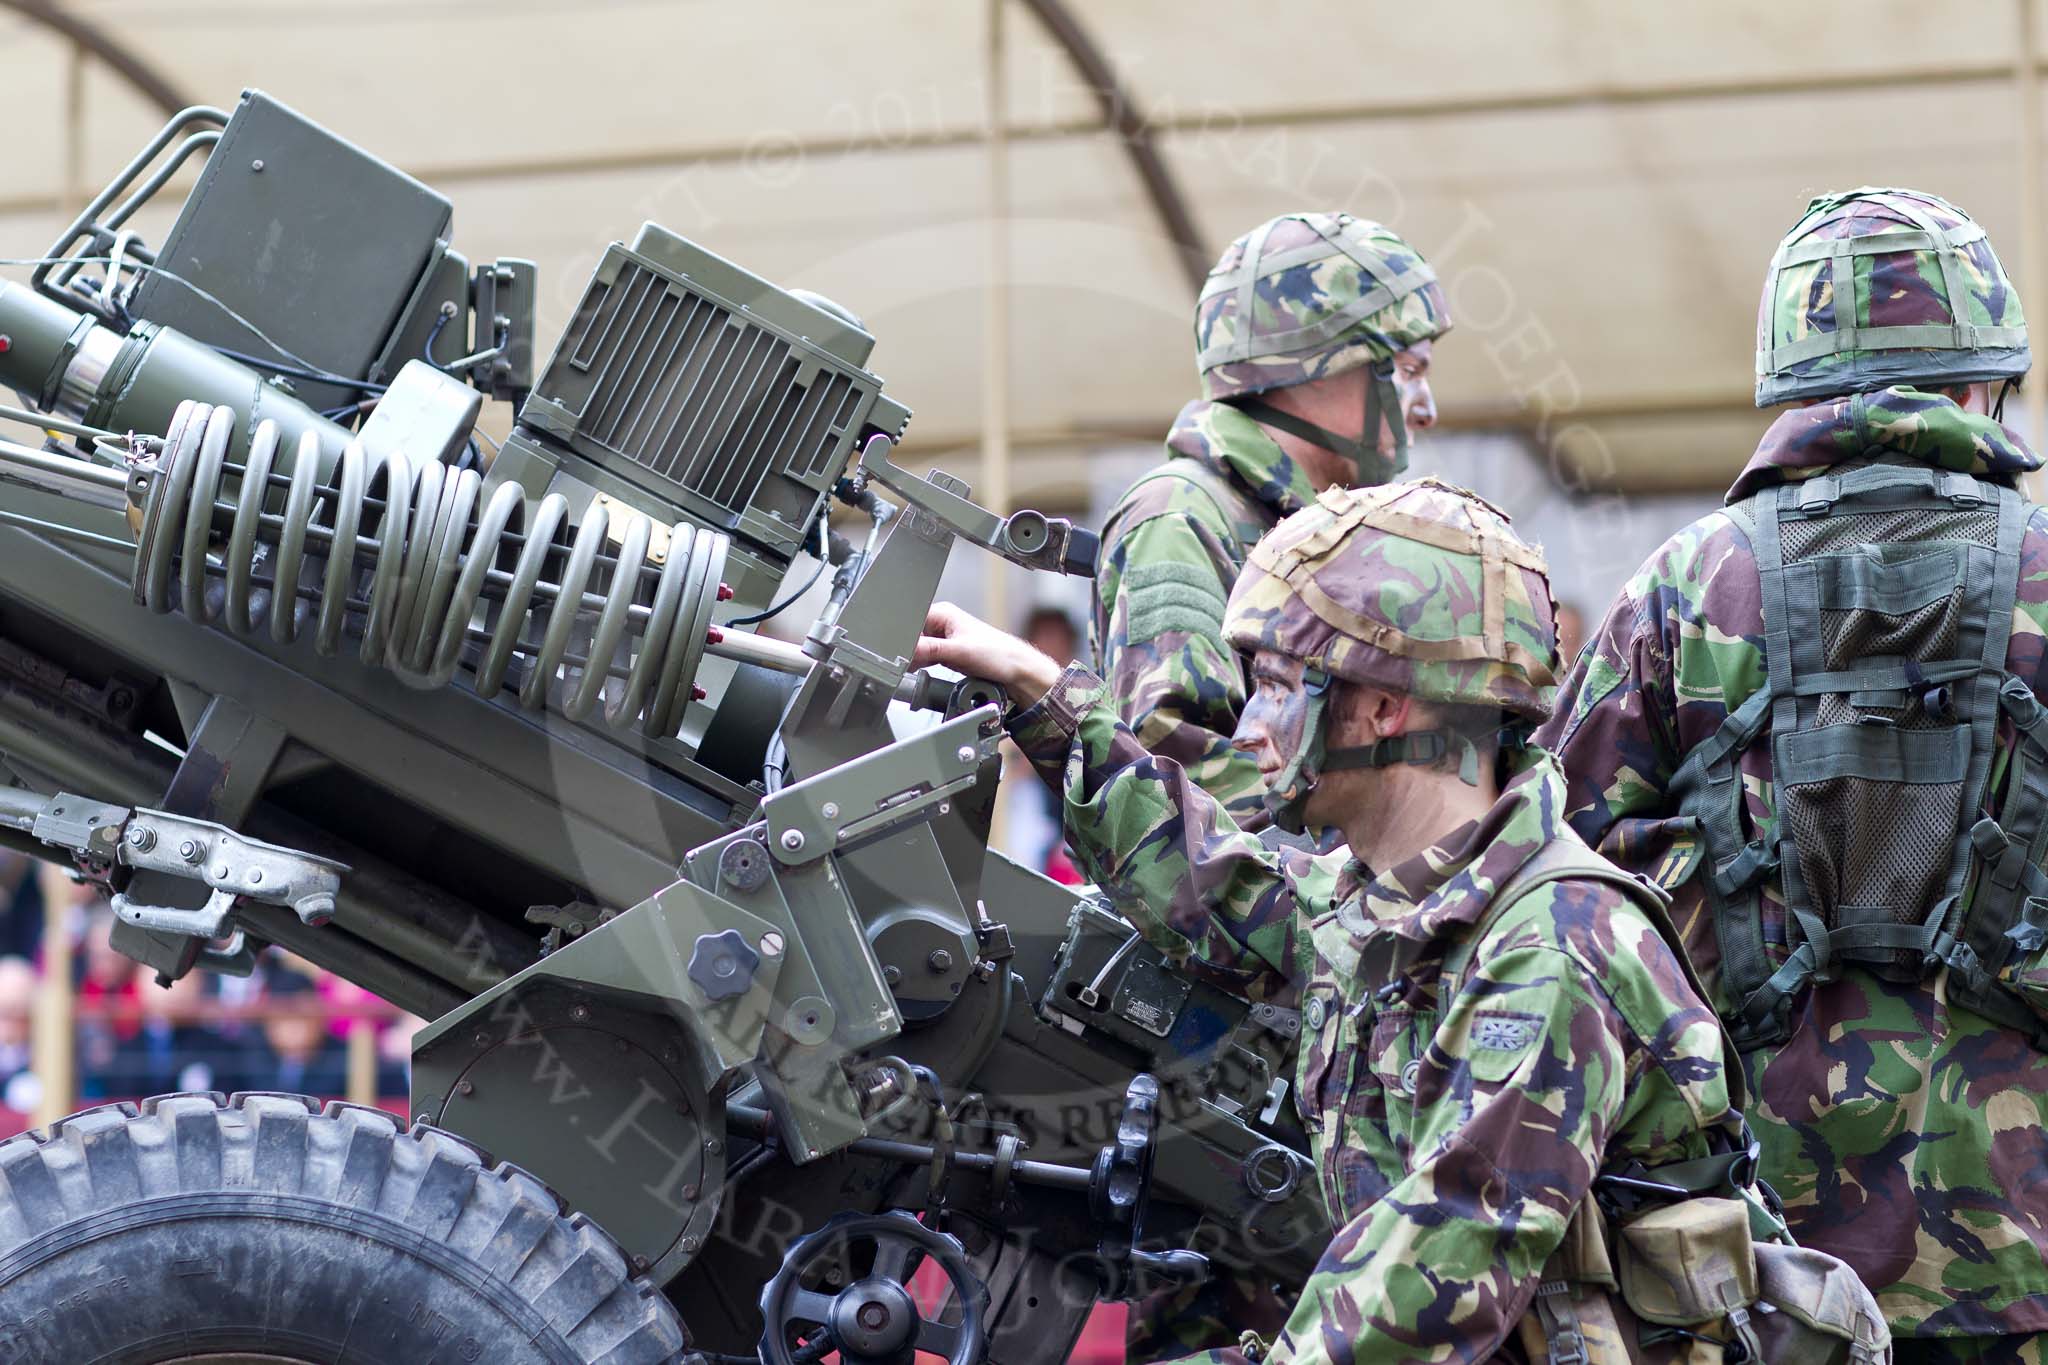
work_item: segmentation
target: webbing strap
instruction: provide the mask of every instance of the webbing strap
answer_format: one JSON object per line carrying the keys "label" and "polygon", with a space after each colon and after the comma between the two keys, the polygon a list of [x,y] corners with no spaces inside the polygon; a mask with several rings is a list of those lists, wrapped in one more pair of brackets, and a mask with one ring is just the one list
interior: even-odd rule
{"label": "webbing strap", "polygon": [[1589,1365],[1584,1335],[1574,1303],[1575,1290],[1570,1282],[1563,1280],[1545,1280],[1540,1282],[1532,1306],[1537,1315],[1549,1358],[1548,1365]]}
{"label": "webbing strap", "polygon": [[[1438,1015],[1446,1018],[1479,945],[1509,910],[1534,892],[1561,881],[1598,882],[1620,890],[1638,909],[1667,944],[1692,991],[1703,1002],[1709,999],[1668,912],[1668,898],[1660,889],[1618,867],[1569,833],[1561,833],[1544,844],[1501,882],[1473,926],[1446,950],[1439,966]],[[1739,1113],[1746,1107],[1745,1079],[1740,1066],[1724,1067],[1732,1109]],[[1731,1061],[1736,1049],[1724,1033],[1724,1040]]]}
{"label": "webbing strap", "polygon": [[[1790,500],[1799,516],[1809,518],[1828,515],[1835,503],[1844,497],[1862,497],[1886,491],[1921,492],[1959,506],[1982,506],[1994,500],[1991,488],[1966,473],[1917,465],[1878,463],[1858,467],[1844,474],[1818,474],[1799,482],[1781,486],[1780,508],[1785,504],[1784,490],[1791,490]],[[1860,436],[1874,437],[1868,426],[1869,395],[1860,393],[1850,398],[1850,420]]]}
{"label": "webbing strap", "polygon": [[1919,664],[1873,657],[1856,669],[1818,672],[1799,676],[1794,686],[1794,693],[1801,696],[1858,691],[1900,691],[1963,679],[1979,673],[1985,666],[1979,658],[1948,660]]}
{"label": "webbing strap", "polygon": [[[1708,865],[1703,887],[1720,948],[1722,999],[1738,1007],[1772,976],[1763,937],[1760,897],[1754,888],[1779,870],[1779,854],[1774,846],[1745,838],[1744,793],[1738,766],[1739,755],[1757,738],[1777,699],[1774,685],[1768,680],[1733,711],[1707,740],[1695,746],[1681,763],[1669,787],[1680,814],[1696,820]],[[1764,561],[1753,499],[1724,509],[1749,543],[1760,568]],[[1754,1045],[1750,1030],[1738,1030],[1737,1044]]]}
{"label": "webbing strap", "polygon": [[1377,366],[1367,381],[1361,437],[1347,437],[1288,412],[1254,395],[1225,400],[1248,417],[1351,460],[1359,472],[1359,483],[1366,486],[1388,483],[1405,470],[1405,451],[1390,459],[1380,454],[1378,444],[1379,418],[1391,412],[1397,438],[1403,434],[1397,396],[1392,406],[1383,401],[1382,389],[1393,392],[1392,378],[1379,374]]}
{"label": "webbing strap", "polygon": [[[1819,670],[1820,640],[1792,630],[1795,609],[1803,624],[1818,619],[1818,586],[1809,575],[1797,583],[1789,582],[1781,535],[1781,517],[1800,506],[1801,494],[1815,491],[1787,483],[1759,493],[1752,503],[1756,524],[1755,553],[1759,571],[1764,632],[1764,654],[1772,691],[1773,782],[1782,791],[1785,740],[1799,731],[1800,716],[1797,676]],[[1755,1029],[1768,1018],[1783,1024],[1778,1002],[1790,993],[1780,989],[1787,972],[1801,965],[1806,976],[1827,975],[1832,965],[1826,926],[1814,913],[1787,820],[1779,819],[1777,861],[1789,923],[1791,958],[1745,998],[1742,981],[1730,981],[1730,998],[1742,1001],[1742,1018]],[[1746,965],[1750,971],[1769,965],[1762,952],[1761,896],[1746,907],[1758,940],[1758,961]],[[1884,467],[1883,478],[1895,474],[1930,473]],[[1847,477],[1876,480],[1861,469]],[[1831,490],[1825,512],[1839,494]]]}
{"label": "webbing strap", "polygon": [[1953,997],[1982,1014],[2041,1039],[2048,1033],[2039,1016],[1997,985],[1996,977],[2014,953],[2033,953],[2048,945],[2048,876],[2040,868],[2048,833],[2048,714],[2024,679],[2008,675],[2000,685],[1999,706],[2014,723],[2017,742],[2011,753],[2005,797],[1997,819],[1983,818],[1968,831],[1977,869],[1960,933],[1942,945],[1944,958],[1960,980]]}

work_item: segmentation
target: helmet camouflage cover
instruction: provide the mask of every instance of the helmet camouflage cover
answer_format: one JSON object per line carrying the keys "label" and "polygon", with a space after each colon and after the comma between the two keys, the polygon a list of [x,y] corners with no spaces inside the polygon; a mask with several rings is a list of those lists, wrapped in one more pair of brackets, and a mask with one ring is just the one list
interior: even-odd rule
{"label": "helmet camouflage cover", "polygon": [[1446,333],[1451,325],[1447,302],[1433,270],[1417,251],[1388,227],[1343,213],[1310,212],[1281,215],[1233,242],[1210,272],[1198,300],[1195,331],[1204,396],[1213,401],[1295,385],[1392,359],[1397,352]]}
{"label": "helmet camouflage cover", "polygon": [[1960,209],[1931,194],[1902,189],[1867,188],[1816,197],[1776,250],[1764,287],[1758,317],[1756,406],[1854,393],[1902,384],[1926,387],[2019,377],[2027,371],[2031,359],[2020,303],[1981,226]]}
{"label": "helmet camouflage cover", "polygon": [[1548,716],[1555,690],[1557,657],[1555,616],[1544,556],[1513,533],[1508,517],[1475,494],[1430,476],[1417,481],[1323,492],[1316,503],[1290,516],[1256,545],[1228,603],[1224,635],[1241,651],[1270,650],[1296,659],[1333,677],[1435,702],[1500,707],[1535,722]]}

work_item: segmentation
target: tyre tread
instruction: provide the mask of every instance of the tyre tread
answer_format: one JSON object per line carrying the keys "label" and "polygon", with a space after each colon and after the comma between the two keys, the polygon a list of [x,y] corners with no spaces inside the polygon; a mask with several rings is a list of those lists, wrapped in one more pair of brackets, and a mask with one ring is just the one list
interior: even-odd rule
{"label": "tyre tread", "polygon": [[539,1180],[444,1130],[417,1123],[405,1129],[381,1109],[266,1092],[183,1094],[98,1106],[0,1143],[0,1256],[63,1224],[148,1199],[238,1189],[308,1195],[384,1217],[420,1235],[455,1247],[485,1272],[528,1299],[582,1359],[593,1365],[660,1365],[683,1357],[686,1336],[672,1306],[654,1285],[634,1277],[616,1242]]}

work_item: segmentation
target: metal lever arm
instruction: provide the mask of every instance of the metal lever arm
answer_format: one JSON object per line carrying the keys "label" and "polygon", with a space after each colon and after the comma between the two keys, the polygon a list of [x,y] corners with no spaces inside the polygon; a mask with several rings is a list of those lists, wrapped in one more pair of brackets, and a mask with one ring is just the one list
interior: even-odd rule
{"label": "metal lever arm", "polygon": [[1065,518],[1052,518],[1025,508],[1001,517],[969,499],[909,473],[888,459],[893,443],[886,435],[875,435],[863,447],[858,471],[914,507],[929,515],[957,535],[1025,568],[1092,577],[1096,571],[1099,537]]}
{"label": "metal lever arm", "polygon": [[0,790],[0,825],[26,831],[43,843],[68,852],[92,873],[151,871],[198,882],[209,891],[205,904],[195,909],[141,904],[116,891],[111,902],[119,918],[145,928],[213,940],[228,934],[237,898],[290,908],[306,925],[322,924],[332,915],[344,865],[291,849],[247,838],[220,824],[164,812],[111,805],[65,792],[46,798],[28,791]]}

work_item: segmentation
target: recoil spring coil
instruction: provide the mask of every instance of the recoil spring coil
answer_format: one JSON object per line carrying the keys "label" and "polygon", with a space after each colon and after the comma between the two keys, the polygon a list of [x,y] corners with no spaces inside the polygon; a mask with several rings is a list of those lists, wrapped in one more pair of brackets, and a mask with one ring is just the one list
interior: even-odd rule
{"label": "recoil spring coil", "polygon": [[397,452],[373,454],[352,440],[322,481],[319,438],[305,433],[288,474],[276,473],[280,428],[266,420],[252,434],[246,465],[238,469],[224,458],[239,419],[231,409],[186,401],[176,410],[144,512],[136,562],[135,598],[148,608],[288,645],[310,625],[316,652],[332,658],[352,636],[361,662],[391,669],[419,686],[446,686],[470,647],[475,689],[488,698],[505,687],[515,658],[524,665],[516,683],[520,705],[538,712],[551,698],[568,718],[668,738],[679,730],[708,641],[714,605],[731,594],[722,581],[728,537],[681,521],[669,527],[665,553],[653,554],[657,525],[639,512],[595,500],[572,525],[567,498],[553,493],[531,503],[518,484],[501,483],[484,502],[480,475],[434,462],[415,465]]}

